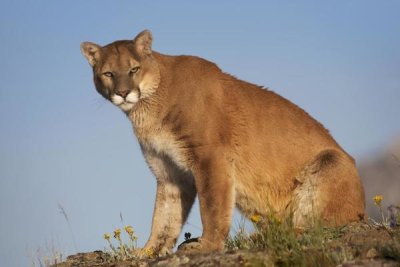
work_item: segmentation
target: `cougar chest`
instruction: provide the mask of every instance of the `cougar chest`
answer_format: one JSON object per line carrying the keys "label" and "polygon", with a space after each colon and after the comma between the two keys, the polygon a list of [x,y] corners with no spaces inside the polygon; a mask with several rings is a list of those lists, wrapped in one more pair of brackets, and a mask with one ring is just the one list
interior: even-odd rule
{"label": "cougar chest", "polygon": [[168,130],[164,129],[157,129],[157,130],[149,132],[143,139],[145,145],[158,153],[158,154],[168,156],[171,160],[173,162],[180,168],[186,171],[189,171],[189,163],[188,154],[182,142],[177,140],[176,136]]}

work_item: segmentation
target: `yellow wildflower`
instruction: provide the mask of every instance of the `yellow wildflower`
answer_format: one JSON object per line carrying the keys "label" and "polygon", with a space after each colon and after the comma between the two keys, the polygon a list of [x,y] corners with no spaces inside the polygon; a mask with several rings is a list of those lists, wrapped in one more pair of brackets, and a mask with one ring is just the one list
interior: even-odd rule
{"label": "yellow wildflower", "polygon": [[154,253],[153,249],[149,248],[145,248],[147,249],[143,249],[143,251],[147,257],[151,258],[155,256]]}
{"label": "yellow wildflower", "polygon": [[132,235],[134,232],[133,228],[131,227],[133,226],[127,225],[129,226],[125,226],[124,229],[129,235]]}
{"label": "yellow wildflower", "polygon": [[110,236],[107,232],[106,234],[103,235],[105,236],[103,236],[105,240],[109,241],[110,240]]}
{"label": "yellow wildflower", "polygon": [[261,219],[262,219],[260,215],[256,214],[255,214],[251,216],[250,219],[253,223],[257,223],[261,221]]}
{"label": "yellow wildflower", "polygon": [[383,196],[381,195],[375,195],[373,198],[375,205],[380,206],[383,199]]}
{"label": "yellow wildflower", "polygon": [[120,237],[121,231],[118,227],[114,232],[114,238],[118,239],[119,241],[120,239]]}

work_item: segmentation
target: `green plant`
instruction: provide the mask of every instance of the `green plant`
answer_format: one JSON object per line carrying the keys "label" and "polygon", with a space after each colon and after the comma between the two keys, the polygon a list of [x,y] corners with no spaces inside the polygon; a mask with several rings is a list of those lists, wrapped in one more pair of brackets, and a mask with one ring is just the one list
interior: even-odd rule
{"label": "green plant", "polygon": [[288,266],[334,266],[353,257],[343,249],[328,250],[326,245],[333,240],[341,235],[341,228],[324,228],[318,223],[312,228],[302,231],[294,227],[293,223],[292,216],[281,219],[271,213],[264,217],[259,215],[255,215],[250,218],[255,230],[252,234],[247,233],[244,221],[239,225],[239,229],[234,236],[229,237],[226,243],[227,250],[233,250],[242,249],[267,251],[270,261],[265,265]]}
{"label": "green plant", "polygon": [[388,230],[392,230],[400,226],[400,206],[390,205],[387,209],[387,214],[385,214],[382,203],[384,198],[383,195],[376,195],[373,197],[374,203],[378,208],[381,216],[381,221],[377,221],[372,218],[369,218],[373,226],[378,227],[382,227]]}
{"label": "green plant", "polygon": [[[125,233],[128,235],[129,241],[125,242],[121,236],[122,232],[120,228],[115,229],[113,233],[114,241],[111,239],[111,235],[107,233],[103,235],[104,239],[108,242],[109,249],[105,251],[109,256],[109,261],[112,262],[121,260],[138,259],[145,257],[150,257],[150,258],[155,256],[153,251],[149,249],[138,249],[137,244],[137,237],[131,225],[129,225],[124,227]],[[115,241],[118,244],[114,244]]]}
{"label": "green plant", "polygon": [[386,258],[394,259],[395,260],[400,262],[400,231],[397,231],[393,233],[392,240],[386,244],[381,247],[380,250],[381,254]]}

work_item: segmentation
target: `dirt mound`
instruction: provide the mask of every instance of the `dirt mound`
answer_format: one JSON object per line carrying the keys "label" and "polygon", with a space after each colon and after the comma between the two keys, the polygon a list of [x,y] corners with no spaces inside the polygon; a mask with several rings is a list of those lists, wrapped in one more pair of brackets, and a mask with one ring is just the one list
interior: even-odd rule
{"label": "dirt mound", "polygon": [[262,251],[244,250],[233,250],[223,253],[219,253],[204,255],[185,255],[177,253],[169,256],[151,259],[116,261],[112,260],[108,254],[101,251],[97,251],[89,253],[80,253],[75,255],[69,256],[65,262],[53,266],[65,267],[82,266],[80,267],[99,266],[103,267],[108,266],[122,267],[129,266],[400,266],[400,229],[393,230],[389,230],[383,227],[378,227],[372,226],[366,223],[356,223],[335,230],[336,234],[328,237],[324,248],[304,247],[304,251],[307,256],[300,260],[298,258],[293,262],[286,260],[292,257],[289,252],[287,258],[277,257],[273,251],[267,249]]}

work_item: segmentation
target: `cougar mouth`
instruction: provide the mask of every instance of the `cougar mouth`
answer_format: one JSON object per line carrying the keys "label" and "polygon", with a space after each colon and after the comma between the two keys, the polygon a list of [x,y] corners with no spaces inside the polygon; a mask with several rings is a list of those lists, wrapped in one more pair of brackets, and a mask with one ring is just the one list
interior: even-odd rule
{"label": "cougar mouth", "polygon": [[112,95],[111,98],[112,103],[119,107],[124,111],[126,112],[132,109],[134,106],[139,100],[140,95],[139,91],[135,91],[137,90],[131,92],[125,97],[123,97],[119,95],[115,94]]}

